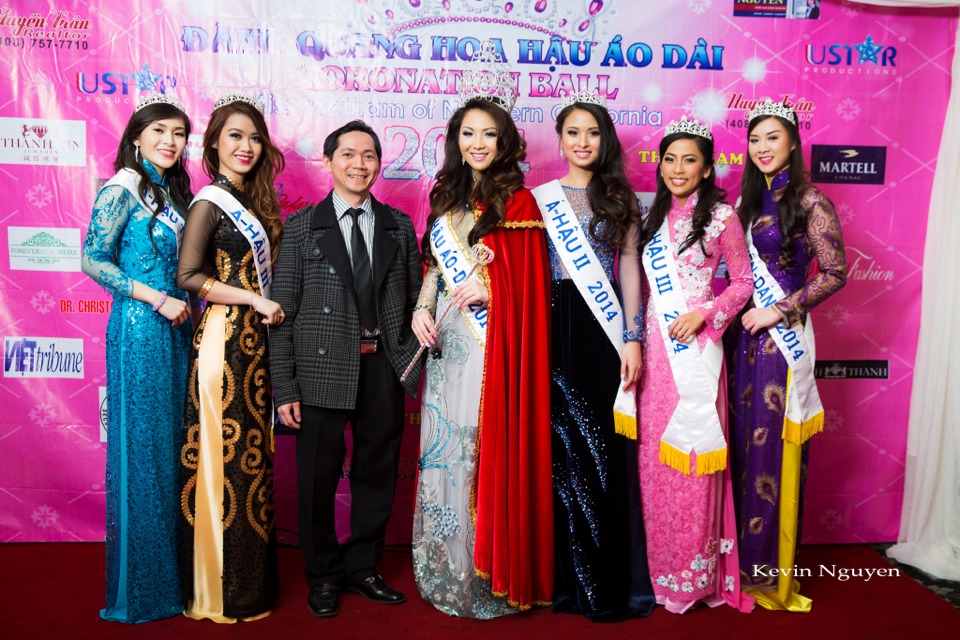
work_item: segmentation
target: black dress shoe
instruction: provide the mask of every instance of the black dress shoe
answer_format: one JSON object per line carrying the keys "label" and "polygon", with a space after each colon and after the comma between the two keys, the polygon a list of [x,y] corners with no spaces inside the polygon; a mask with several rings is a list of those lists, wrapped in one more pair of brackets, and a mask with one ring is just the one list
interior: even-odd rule
{"label": "black dress shoe", "polygon": [[371,601],[386,604],[399,604],[406,601],[405,595],[391,587],[380,575],[373,575],[357,583],[353,584],[347,586],[347,591],[358,594]]}
{"label": "black dress shoe", "polygon": [[308,609],[313,616],[320,617],[331,617],[337,615],[339,611],[339,588],[336,584],[327,583],[311,587],[310,593],[308,597]]}

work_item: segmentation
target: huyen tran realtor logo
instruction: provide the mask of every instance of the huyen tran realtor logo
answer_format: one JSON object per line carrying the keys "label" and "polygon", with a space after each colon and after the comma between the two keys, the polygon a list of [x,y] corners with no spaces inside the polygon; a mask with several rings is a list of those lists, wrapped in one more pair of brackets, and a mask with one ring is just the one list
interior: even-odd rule
{"label": "huyen tran realtor logo", "polygon": [[10,117],[0,117],[0,164],[50,165],[65,166],[86,166],[86,120],[64,120]]}
{"label": "huyen tran realtor logo", "polygon": [[81,251],[80,230],[75,228],[12,227],[8,228],[8,241],[10,265],[10,270],[47,271],[58,271],[77,272],[81,271]]}
{"label": "huyen tran realtor logo", "polygon": [[82,379],[84,375],[84,350],[83,339],[77,338],[28,337],[8,336],[4,338],[4,378],[71,378]]}

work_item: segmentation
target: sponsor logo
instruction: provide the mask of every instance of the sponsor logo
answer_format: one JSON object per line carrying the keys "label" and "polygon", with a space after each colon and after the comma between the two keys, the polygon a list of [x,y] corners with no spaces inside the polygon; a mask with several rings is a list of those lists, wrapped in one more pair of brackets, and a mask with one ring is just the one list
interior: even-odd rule
{"label": "sponsor logo", "polygon": [[[732,165],[744,165],[745,153],[741,152],[737,153],[733,152],[720,152],[715,154],[715,164],[719,166]],[[640,150],[636,152],[639,158],[641,163],[657,164],[660,159],[658,148],[652,150]]]}
{"label": "sponsor logo", "polygon": [[831,361],[817,360],[814,369],[816,379],[889,379],[889,361],[885,360],[835,360]]}
{"label": "sponsor logo", "polygon": [[9,30],[9,36],[38,39],[75,40],[85,40],[89,37],[91,29],[90,20],[83,18],[81,15],[66,11],[54,10],[44,15],[38,12],[34,12],[28,15],[20,16],[11,13],[10,8],[0,8],[0,26]]}
{"label": "sponsor logo", "polygon": [[870,184],[884,184],[886,147],[882,146],[828,145],[813,144],[811,156],[811,178],[813,182],[822,183]]}
{"label": "sponsor logo", "polygon": [[82,120],[62,120],[8,117],[0,117],[0,164],[52,165],[65,166],[86,166],[86,122]]}
{"label": "sponsor logo", "polygon": [[83,340],[79,338],[23,337],[4,337],[4,378],[69,378],[82,379],[84,375],[84,349]]}
{"label": "sponsor logo", "polygon": [[848,279],[852,281],[873,281],[890,283],[894,281],[895,275],[893,270],[883,268],[883,265],[878,263],[877,259],[853,246],[848,244],[845,248],[848,253],[856,256],[852,262],[848,261]]}
{"label": "sponsor logo", "polygon": [[788,15],[788,0],[734,0],[734,17],[759,17],[786,18]]}
{"label": "sponsor logo", "polygon": [[804,70],[815,74],[893,76],[897,75],[897,48],[875,42],[871,35],[867,35],[862,43],[856,44],[837,43],[827,44],[806,44],[805,57],[808,66]]}
{"label": "sponsor logo", "polygon": [[176,77],[152,72],[146,62],[139,70],[128,72],[77,72],[76,87],[82,95],[77,95],[77,101],[92,102],[112,102],[118,104],[130,104],[131,100],[129,96],[133,91],[157,93],[163,94],[175,89],[178,81]]}
{"label": "sponsor logo", "polygon": [[809,129],[811,120],[816,106],[814,100],[788,93],[782,93],[777,95],[748,98],[742,93],[731,93],[727,101],[726,109],[733,112],[730,120],[727,120],[727,126],[734,128],[746,128],[748,124],[747,118],[750,111],[769,98],[777,102],[781,102],[795,111],[798,119],[798,127],[802,129]]}
{"label": "sponsor logo", "polygon": [[98,389],[98,403],[99,409],[98,413],[99,417],[100,433],[100,442],[107,442],[108,436],[108,428],[107,395],[107,388],[101,385]]}
{"label": "sponsor logo", "polygon": [[81,253],[80,230],[75,228],[8,227],[8,240],[10,264],[10,270],[49,271],[58,271],[77,272],[81,271]]}
{"label": "sponsor logo", "polygon": [[114,300],[110,299],[81,299],[76,301],[69,299],[60,299],[59,304],[59,309],[60,313],[102,314],[110,313],[112,309]]}

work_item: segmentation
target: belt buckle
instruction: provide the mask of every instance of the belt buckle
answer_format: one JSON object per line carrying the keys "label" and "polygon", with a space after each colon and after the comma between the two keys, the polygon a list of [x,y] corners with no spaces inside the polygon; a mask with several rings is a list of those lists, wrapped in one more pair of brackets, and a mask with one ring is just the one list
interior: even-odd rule
{"label": "belt buckle", "polygon": [[378,348],[378,340],[375,336],[371,338],[361,338],[360,345],[360,354],[372,354],[377,352]]}

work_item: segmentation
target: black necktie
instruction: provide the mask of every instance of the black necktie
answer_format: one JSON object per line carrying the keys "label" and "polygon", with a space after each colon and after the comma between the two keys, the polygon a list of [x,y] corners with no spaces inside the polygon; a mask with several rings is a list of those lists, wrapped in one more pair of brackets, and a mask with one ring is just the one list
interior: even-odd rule
{"label": "black necktie", "polygon": [[359,222],[359,216],[363,213],[363,209],[357,208],[349,208],[346,213],[353,217],[353,227],[351,237],[351,245],[353,273],[357,295],[360,320],[361,325],[370,332],[377,327],[377,315],[374,295],[370,260]]}

